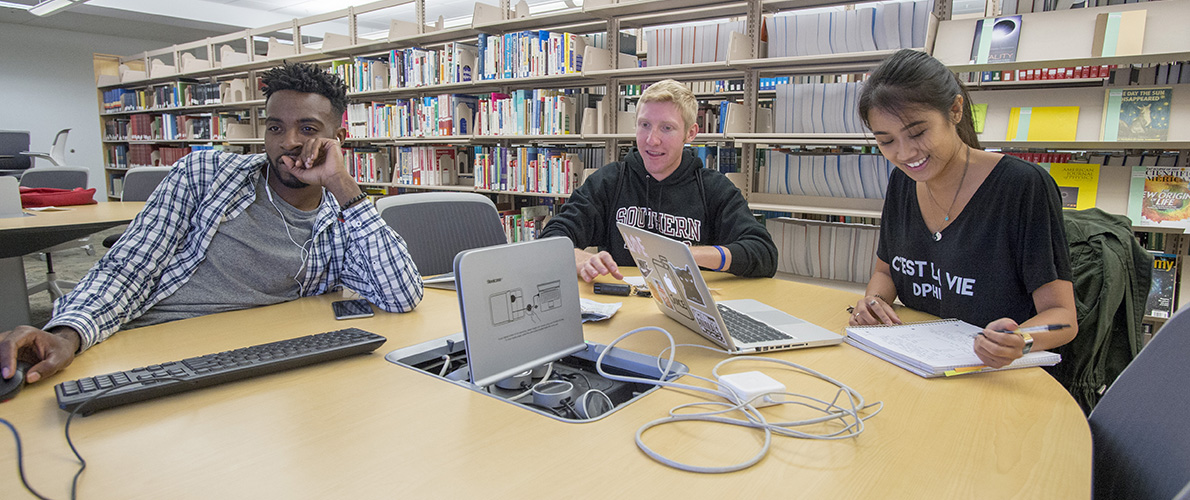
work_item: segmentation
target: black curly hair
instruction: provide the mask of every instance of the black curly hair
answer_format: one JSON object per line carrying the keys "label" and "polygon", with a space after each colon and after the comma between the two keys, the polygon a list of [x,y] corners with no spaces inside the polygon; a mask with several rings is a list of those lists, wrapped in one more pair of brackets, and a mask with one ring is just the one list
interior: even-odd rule
{"label": "black curly hair", "polygon": [[329,73],[312,64],[300,63],[285,63],[269,70],[262,75],[262,89],[267,100],[275,92],[285,90],[294,90],[299,92],[320,94],[328,99],[337,115],[342,115],[346,110],[348,102],[346,85],[339,75]]}

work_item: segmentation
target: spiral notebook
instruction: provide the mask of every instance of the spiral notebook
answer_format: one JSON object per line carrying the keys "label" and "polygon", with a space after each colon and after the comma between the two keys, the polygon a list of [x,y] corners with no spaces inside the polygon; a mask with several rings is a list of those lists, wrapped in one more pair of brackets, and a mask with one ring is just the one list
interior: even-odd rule
{"label": "spiral notebook", "polygon": [[847,328],[847,343],[926,378],[1039,366],[1051,366],[1061,361],[1061,355],[1048,351],[1035,351],[1025,355],[1006,367],[996,369],[985,366],[973,351],[974,338],[984,329],[954,318],[934,321],[893,325],[855,326]]}

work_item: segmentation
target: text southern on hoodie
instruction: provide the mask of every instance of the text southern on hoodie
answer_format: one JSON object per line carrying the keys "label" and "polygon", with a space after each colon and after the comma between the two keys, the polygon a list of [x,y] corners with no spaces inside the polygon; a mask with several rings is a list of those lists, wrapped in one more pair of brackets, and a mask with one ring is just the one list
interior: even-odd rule
{"label": "text southern on hoodie", "polygon": [[[739,276],[772,277],[776,272],[777,250],[766,228],[753,217],[740,191],[720,172],[703,167],[702,161],[685,148],[679,167],[662,181],[655,180],[646,170],[639,152],[634,149],[620,162],[609,163],[596,171],[577,189],[541,232],[540,237],[566,236],[579,248],[596,247],[609,253],[619,266],[636,266],[615,224],[620,222],[681,241],[689,245],[721,245],[731,250],[732,261],[728,272]],[[702,179],[701,191],[696,175]],[[626,177],[620,181],[621,170]]]}

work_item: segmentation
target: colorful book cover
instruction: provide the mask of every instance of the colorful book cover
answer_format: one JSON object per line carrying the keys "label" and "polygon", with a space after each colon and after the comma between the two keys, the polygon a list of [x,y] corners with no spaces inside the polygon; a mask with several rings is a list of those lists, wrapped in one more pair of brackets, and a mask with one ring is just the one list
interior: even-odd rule
{"label": "colorful book cover", "polygon": [[1154,260],[1151,285],[1144,313],[1145,315],[1160,318],[1169,318],[1174,310],[1177,275],[1176,266],[1177,256],[1172,254],[1158,253],[1153,253]]}
{"label": "colorful book cover", "polygon": [[1010,110],[1006,139],[1010,141],[1072,141],[1076,139],[1079,111],[1079,106],[1048,106],[1046,107],[1015,107]]}
{"label": "colorful book cover", "polygon": [[971,107],[974,129],[977,134],[983,133],[987,115],[988,103],[973,103]]}
{"label": "colorful book cover", "polygon": [[1096,207],[1099,179],[1100,165],[1096,164],[1068,163],[1040,163],[1052,176],[1058,186],[1064,208],[1083,210]]}
{"label": "colorful book cover", "polygon": [[1020,15],[995,18],[981,19],[976,24],[971,54],[970,63],[976,64],[1014,62],[1015,60],[1022,22]]}
{"label": "colorful book cover", "polygon": [[1167,141],[1170,122],[1172,87],[1142,89],[1116,88],[1107,89],[1105,95],[1104,115],[1101,139],[1105,141]]}
{"label": "colorful book cover", "polygon": [[1131,178],[1128,211],[1128,215],[1134,226],[1148,226],[1190,229],[1190,167],[1155,167],[1133,166]]}

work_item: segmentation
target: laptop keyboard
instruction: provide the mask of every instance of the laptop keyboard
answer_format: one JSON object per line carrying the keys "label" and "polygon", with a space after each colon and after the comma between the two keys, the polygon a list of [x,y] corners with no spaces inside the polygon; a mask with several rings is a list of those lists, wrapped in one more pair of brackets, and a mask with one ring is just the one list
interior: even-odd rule
{"label": "laptop keyboard", "polygon": [[730,334],[736,342],[755,343],[779,340],[792,340],[792,337],[769,325],[721,304],[716,304],[724,322]]}

